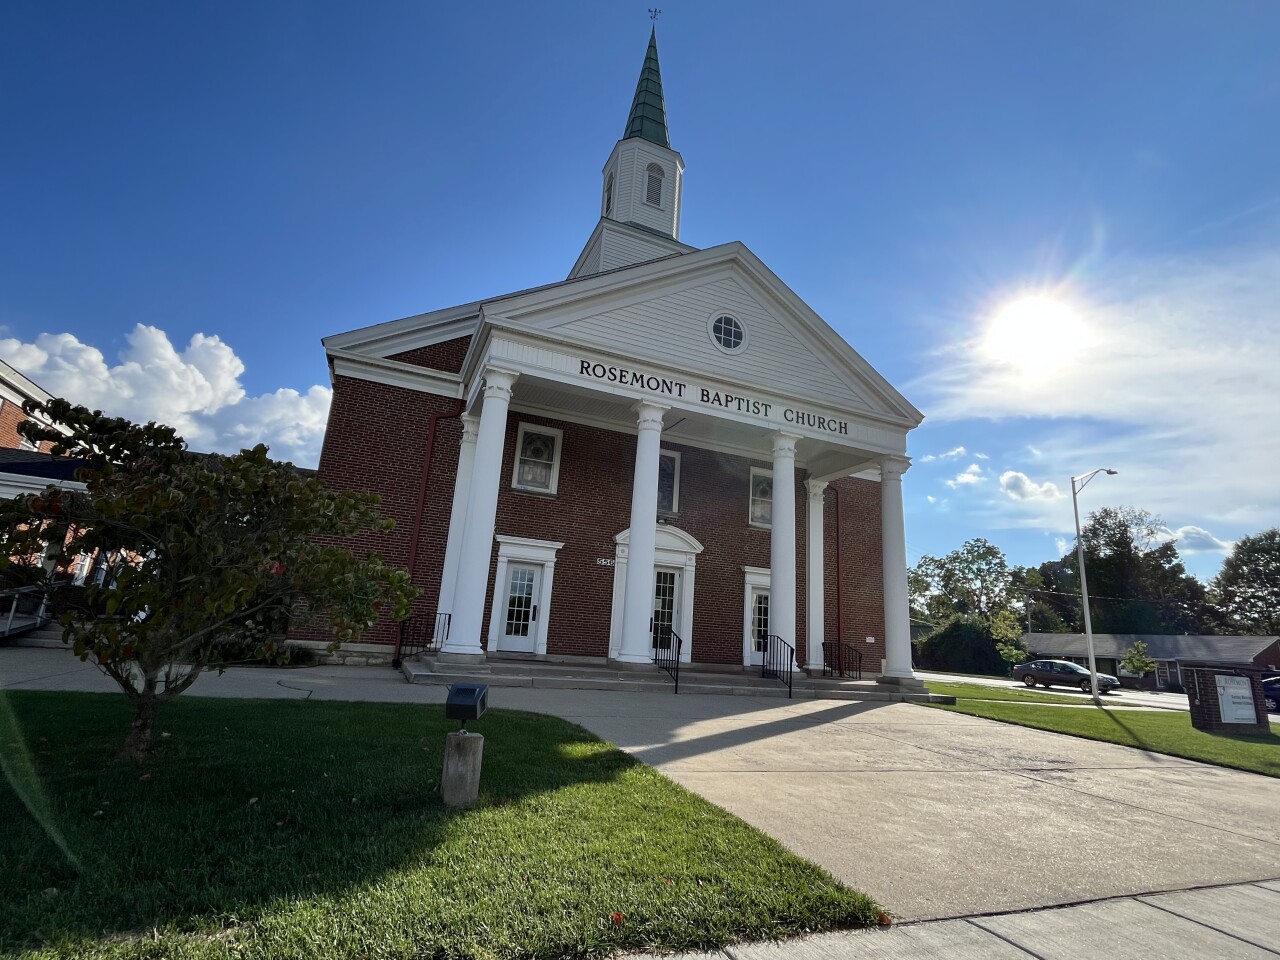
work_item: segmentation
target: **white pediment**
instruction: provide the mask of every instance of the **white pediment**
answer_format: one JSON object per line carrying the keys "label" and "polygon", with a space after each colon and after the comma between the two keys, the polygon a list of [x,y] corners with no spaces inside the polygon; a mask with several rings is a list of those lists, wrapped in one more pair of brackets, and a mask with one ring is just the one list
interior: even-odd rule
{"label": "white pediment", "polygon": [[[485,306],[485,315],[512,327],[528,329],[542,337],[707,376],[722,382],[756,386],[786,396],[810,398],[829,407],[918,423],[922,416],[836,333],[744,247],[736,243],[650,263],[546,291],[546,295],[513,298]],[[710,328],[716,317],[726,314],[738,320],[747,335],[744,349],[730,353],[717,346]]]}

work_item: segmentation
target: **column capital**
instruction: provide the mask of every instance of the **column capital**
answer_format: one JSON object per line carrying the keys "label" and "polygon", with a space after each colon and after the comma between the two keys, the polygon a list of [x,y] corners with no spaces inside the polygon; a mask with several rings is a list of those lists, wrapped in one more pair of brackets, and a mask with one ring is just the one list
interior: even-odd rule
{"label": "column capital", "polygon": [[821,503],[824,497],[825,491],[828,486],[828,481],[823,481],[812,479],[808,479],[806,485],[810,501],[817,503]]}
{"label": "column capital", "polygon": [[899,481],[911,465],[908,459],[895,457],[890,457],[880,461],[881,481]]}
{"label": "column capital", "polygon": [[772,451],[774,456],[795,456],[796,442],[800,439],[800,435],[782,431],[772,433]]}
{"label": "column capital", "polygon": [[474,444],[478,438],[479,422],[479,418],[468,414],[462,414],[460,417],[462,428],[462,434],[461,441],[465,444],[469,443]]}
{"label": "column capital", "polygon": [[660,431],[663,427],[663,417],[666,411],[671,409],[667,406],[649,401],[640,401],[631,408],[637,413],[637,426],[639,431],[650,430],[656,430]]}
{"label": "column capital", "polygon": [[510,401],[513,386],[519,376],[518,372],[498,367],[490,366],[484,368],[482,374],[484,382],[484,397],[498,397]]}

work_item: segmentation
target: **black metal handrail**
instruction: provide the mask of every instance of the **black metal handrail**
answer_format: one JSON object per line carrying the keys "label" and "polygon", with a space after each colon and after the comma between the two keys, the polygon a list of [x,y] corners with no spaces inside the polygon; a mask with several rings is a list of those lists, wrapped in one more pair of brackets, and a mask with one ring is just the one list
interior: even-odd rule
{"label": "black metal handrail", "polygon": [[829,640],[823,642],[823,675],[847,678],[852,672],[855,679],[862,680],[862,653],[856,646],[839,641]]}
{"label": "black metal handrail", "polygon": [[448,638],[451,624],[451,613],[432,613],[410,618],[400,622],[391,666],[398,669],[403,659],[425,652],[437,651]]}
{"label": "black metal handrail", "polygon": [[665,648],[660,644],[655,642],[653,662],[673,679],[675,686],[674,693],[678,694],[679,688],[680,653],[682,645],[682,640],[674,630],[666,628],[664,632],[670,641]]}
{"label": "black metal handrail", "polygon": [[795,659],[794,647],[777,635],[770,635],[766,638],[763,656],[761,677],[777,679],[785,684],[788,690],[788,698],[792,697],[792,683]]}

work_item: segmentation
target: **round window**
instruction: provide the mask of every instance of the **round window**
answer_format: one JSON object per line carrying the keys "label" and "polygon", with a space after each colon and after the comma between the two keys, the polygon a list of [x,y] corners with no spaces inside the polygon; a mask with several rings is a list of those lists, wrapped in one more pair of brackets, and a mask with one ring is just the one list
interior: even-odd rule
{"label": "round window", "polygon": [[734,353],[738,352],[744,348],[746,338],[745,331],[741,323],[735,318],[726,314],[721,314],[713,317],[710,326],[710,332],[713,340],[720,348],[727,352]]}

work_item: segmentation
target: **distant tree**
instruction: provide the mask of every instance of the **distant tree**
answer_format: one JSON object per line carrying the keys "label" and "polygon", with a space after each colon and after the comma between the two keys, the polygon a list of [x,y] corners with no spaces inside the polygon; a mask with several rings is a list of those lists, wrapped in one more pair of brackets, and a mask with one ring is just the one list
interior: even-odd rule
{"label": "distant tree", "polygon": [[1058,610],[1051,601],[1052,595],[1041,570],[1033,567],[1013,567],[1011,571],[1011,582],[1010,593],[1014,599],[1012,605],[1021,625],[1028,632],[1067,632],[1068,628]]}
{"label": "distant tree", "polygon": [[137,759],[149,752],[157,710],[187,689],[204,668],[224,665],[223,650],[253,648],[255,656],[273,656],[287,624],[315,623],[337,643],[357,638],[384,609],[402,619],[415,593],[406,574],[375,555],[359,558],[332,541],[363,531],[388,528],[370,495],[333,493],[287,464],[269,460],[265,445],[230,456],[192,454],[173,429],[153,423],[141,426],[55,399],[46,404],[28,402],[23,409],[43,415],[52,428],[27,421],[19,429],[27,438],[53,442],[52,452],[83,461],[77,475],[85,490],[53,488],[0,502],[0,568],[42,555],[50,565],[64,569],[74,557],[97,552],[113,558],[101,582],[74,593],[45,584],[51,601],[61,605],[64,639],[82,659],[90,658],[117,683],[134,707],[134,721],[120,756]]}
{"label": "distant tree", "polygon": [[1011,574],[1002,550],[983,539],[975,538],[943,557],[924,556],[909,574],[909,584],[916,609],[922,614],[920,618],[939,623],[953,616],[989,617],[996,612],[1008,609],[1010,601]]}
{"label": "distant tree", "polygon": [[1023,630],[1013,614],[1002,610],[988,620],[988,627],[998,655],[1010,666],[1025,662],[1032,658],[1026,643]]}
{"label": "distant tree", "polygon": [[1129,647],[1120,665],[1126,672],[1140,677],[1155,670],[1157,665],[1155,660],[1149,655],[1146,641],[1139,640]]}
{"label": "distant tree", "polygon": [[1218,625],[1226,632],[1250,635],[1280,635],[1280,528],[1271,528],[1255,535],[1243,537],[1234,544],[1219,573],[1210,586],[1211,605]]}
{"label": "distant tree", "polygon": [[[1090,514],[1081,534],[1087,570],[1093,630],[1104,633],[1157,634],[1206,632],[1210,627],[1204,586],[1185,571],[1174,542],[1160,536],[1165,528],[1159,518],[1146,511],[1127,506],[1116,508],[1106,507]],[[1075,549],[1058,561],[1040,566],[1042,576],[1064,594],[1073,595],[1070,603],[1058,601],[1054,605],[1077,633],[1084,628],[1079,606],[1079,581]]]}

